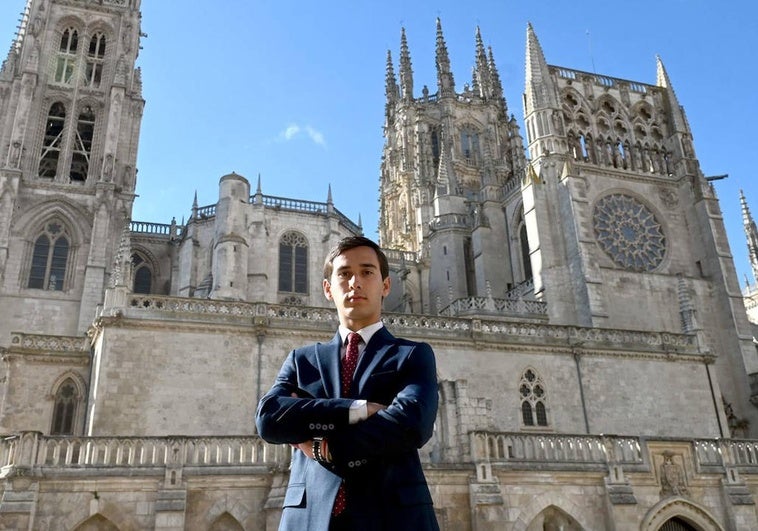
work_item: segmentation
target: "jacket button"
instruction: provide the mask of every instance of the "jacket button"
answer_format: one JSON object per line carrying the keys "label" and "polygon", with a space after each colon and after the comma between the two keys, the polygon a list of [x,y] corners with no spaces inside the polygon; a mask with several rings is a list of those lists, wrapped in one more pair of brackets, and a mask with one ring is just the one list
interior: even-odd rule
{"label": "jacket button", "polygon": [[315,425],[314,423],[310,423],[309,425],[309,429],[315,429]]}
{"label": "jacket button", "polygon": [[329,424],[328,427],[329,430],[334,430],[335,426],[334,424]]}
{"label": "jacket button", "polygon": [[353,468],[355,466],[355,462],[354,461],[350,461],[348,464],[349,468]]}
{"label": "jacket button", "polygon": [[315,426],[315,428],[319,430],[322,429],[322,425],[319,423],[318,422]]}

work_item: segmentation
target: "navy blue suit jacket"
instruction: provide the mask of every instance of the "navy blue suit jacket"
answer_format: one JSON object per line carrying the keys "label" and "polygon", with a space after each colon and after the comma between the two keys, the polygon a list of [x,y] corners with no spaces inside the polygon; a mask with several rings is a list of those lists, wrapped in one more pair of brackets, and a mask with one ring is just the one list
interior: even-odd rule
{"label": "navy blue suit jacket", "polygon": [[[288,355],[272,388],[260,401],[256,418],[258,433],[269,443],[298,443],[318,437],[327,438],[332,464],[323,465],[307,457],[300,450],[293,453],[289,482],[285,496],[280,530],[328,530],[335,495],[344,478],[351,528],[362,531],[399,530],[417,531],[438,530],[430,496],[417,451],[432,435],[438,404],[438,395],[434,355],[430,345],[395,338],[383,326],[371,338],[359,360],[348,396],[340,397],[340,337],[338,332],[330,343],[319,343],[294,350]],[[365,420],[351,425],[348,421],[348,408],[356,398],[389,406]]]}

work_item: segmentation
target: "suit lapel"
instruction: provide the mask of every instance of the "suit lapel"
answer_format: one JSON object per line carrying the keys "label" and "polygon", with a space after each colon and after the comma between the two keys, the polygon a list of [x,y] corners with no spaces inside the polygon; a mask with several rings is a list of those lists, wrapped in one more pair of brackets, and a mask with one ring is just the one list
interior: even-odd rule
{"label": "suit lapel", "polygon": [[351,395],[359,397],[368,379],[387,351],[395,342],[394,336],[383,326],[372,336],[363,353],[360,359],[354,375],[352,387],[354,389]]}
{"label": "suit lapel", "polygon": [[336,398],[340,397],[340,385],[339,366],[341,339],[338,331],[330,343],[316,345],[316,356],[321,377],[327,396],[331,398]]}

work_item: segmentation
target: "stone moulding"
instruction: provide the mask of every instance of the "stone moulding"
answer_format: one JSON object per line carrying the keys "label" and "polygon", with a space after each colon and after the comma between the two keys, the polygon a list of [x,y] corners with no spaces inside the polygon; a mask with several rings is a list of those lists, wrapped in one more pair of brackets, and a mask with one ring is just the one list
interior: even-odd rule
{"label": "stone moulding", "polygon": [[87,353],[89,349],[89,344],[86,337],[42,335],[13,332],[11,336],[10,349],[16,351],[21,350],[26,351],[52,353]]}
{"label": "stone moulding", "polygon": [[[581,349],[584,355],[596,350],[612,352],[621,351],[631,354],[642,352],[668,356],[686,356],[698,359],[706,357],[699,352],[696,335],[613,329],[588,328],[540,323],[429,315],[385,313],[382,319],[389,328],[411,337],[470,342],[473,338],[478,343],[489,343],[499,345],[537,342],[548,350],[556,348]],[[297,324],[298,329],[309,329],[321,331],[333,330],[338,323],[336,311],[330,308],[271,304],[259,302],[244,302],[148,295],[126,294],[121,305],[105,307],[100,316],[121,318],[170,320],[214,323],[220,320],[244,326],[265,326],[275,328]]]}

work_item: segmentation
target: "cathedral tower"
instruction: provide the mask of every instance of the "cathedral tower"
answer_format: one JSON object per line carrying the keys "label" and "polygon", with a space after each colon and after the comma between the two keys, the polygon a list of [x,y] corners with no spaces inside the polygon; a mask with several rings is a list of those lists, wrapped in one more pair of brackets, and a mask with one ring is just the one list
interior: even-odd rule
{"label": "cathedral tower", "polygon": [[504,297],[509,289],[529,276],[522,262],[517,238],[519,202],[517,192],[524,165],[522,141],[516,121],[509,114],[492,51],[487,51],[477,27],[472,81],[457,92],[441,24],[438,18],[436,32],[436,55],[437,85],[434,94],[424,85],[419,98],[414,95],[412,64],[405,31],[401,34],[398,84],[390,53],[387,60],[385,138],[381,175],[380,240],[383,247],[416,253],[426,265],[415,298],[424,300],[424,308],[435,313],[457,300],[477,296]]}
{"label": "cathedral tower", "polygon": [[103,0],[99,2],[44,0],[27,0],[19,30],[0,72],[0,297],[18,300],[17,320],[4,321],[0,335],[4,342],[10,330],[28,328],[30,314],[52,332],[64,335],[79,335],[87,329],[102,298],[124,226],[130,220],[135,187],[137,144],[143,107],[140,74],[135,65],[140,39],[140,0]]}
{"label": "cathedral tower", "polygon": [[692,133],[663,62],[658,57],[656,84],[643,83],[548,65],[533,27],[527,28],[525,107],[525,121],[530,159],[529,176],[522,186],[535,292],[548,302],[548,316],[552,323],[581,326],[695,334],[700,351],[713,358],[720,382],[730,382],[730,389],[722,388],[724,400],[733,404],[738,416],[756,421],[758,414],[746,399],[751,395],[746,375],[754,379],[758,366],[746,316],[719,205],[712,186],[703,174],[693,148]]}

